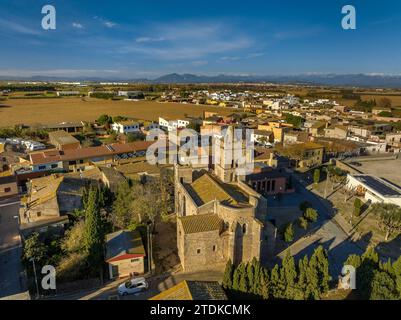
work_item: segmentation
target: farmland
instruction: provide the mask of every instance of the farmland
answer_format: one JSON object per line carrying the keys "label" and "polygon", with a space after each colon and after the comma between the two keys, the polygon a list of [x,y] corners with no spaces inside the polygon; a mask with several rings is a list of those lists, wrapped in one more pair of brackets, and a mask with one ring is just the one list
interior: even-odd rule
{"label": "farmland", "polygon": [[202,115],[204,111],[215,111],[222,115],[226,115],[239,110],[233,109],[209,106],[201,106],[188,104],[168,103],[162,103],[146,101],[122,101],[102,100],[86,98],[63,98],[61,99],[24,99],[0,101],[0,127],[6,127],[21,124],[33,125],[38,124],[53,124],[63,122],[92,121],[96,120],[101,114],[108,114],[112,116],[122,116],[147,120],[158,120],[158,116],[170,118],[181,118],[185,115],[197,117]]}

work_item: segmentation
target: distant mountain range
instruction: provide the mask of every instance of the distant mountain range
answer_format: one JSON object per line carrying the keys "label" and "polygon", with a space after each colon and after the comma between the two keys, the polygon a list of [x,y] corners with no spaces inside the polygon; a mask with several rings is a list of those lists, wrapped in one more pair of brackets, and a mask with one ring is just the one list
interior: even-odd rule
{"label": "distant mountain range", "polygon": [[226,75],[224,74],[212,76],[189,74],[182,74],[172,73],[153,79],[130,79],[112,78],[90,77],[77,77],[71,78],[65,77],[43,76],[19,77],[9,77],[1,76],[0,80],[37,81],[62,81],[115,82],[145,83],[164,84],[189,84],[212,83],[266,83],[289,84],[302,84],[317,85],[340,86],[369,87],[401,88],[401,75],[360,74],[310,74],[288,75],[268,75],[264,76],[246,75]]}

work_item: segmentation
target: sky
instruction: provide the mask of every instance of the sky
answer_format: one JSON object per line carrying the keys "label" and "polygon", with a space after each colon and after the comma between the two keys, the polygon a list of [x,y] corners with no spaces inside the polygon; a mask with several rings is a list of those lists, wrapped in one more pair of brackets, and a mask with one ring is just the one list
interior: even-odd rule
{"label": "sky", "polygon": [[[349,74],[360,73],[401,75],[401,1],[397,0],[294,0],[200,1],[156,0],[152,1],[132,0],[128,1],[80,0],[57,1],[43,0],[0,0],[0,76],[25,76],[40,75],[64,77],[100,77],[114,79],[154,78],[169,73],[190,73],[206,75],[226,74],[245,75],[289,75],[309,73],[326,73]],[[42,7],[48,3],[56,8],[56,30],[45,30],[41,27]],[[341,8],[348,4],[354,5],[356,12],[356,30],[344,30],[341,25],[342,17]]]}

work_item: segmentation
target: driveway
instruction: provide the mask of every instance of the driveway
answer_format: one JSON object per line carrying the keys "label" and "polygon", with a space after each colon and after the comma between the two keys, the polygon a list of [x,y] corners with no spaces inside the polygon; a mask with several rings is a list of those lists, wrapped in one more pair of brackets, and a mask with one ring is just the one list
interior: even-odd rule
{"label": "driveway", "polygon": [[0,202],[0,299],[23,298],[27,290],[24,269],[21,263],[22,247],[19,232],[18,220],[14,216],[19,216],[19,201],[10,200],[6,201]]}

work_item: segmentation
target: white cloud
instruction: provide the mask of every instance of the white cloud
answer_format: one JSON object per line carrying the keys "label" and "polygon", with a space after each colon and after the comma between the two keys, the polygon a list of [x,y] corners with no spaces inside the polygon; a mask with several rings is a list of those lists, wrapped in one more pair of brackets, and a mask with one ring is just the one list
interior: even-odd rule
{"label": "white cloud", "polygon": [[7,20],[0,18],[0,29],[4,29],[7,30],[21,34],[32,35],[39,35],[41,31],[33,29],[13,21]]}
{"label": "white cloud", "polygon": [[103,24],[108,28],[112,28],[116,26],[117,24],[111,21],[104,21]]}
{"label": "white cloud", "polygon": [[83,29],[84,27],[81,23],[75,22],[72,23],[72,27],[73,27],[77,29]]}
{"label": "white cloud", "polygon": [[112,21],[103,19],[102,17],[95,16],[92,18],[102,23],[102,25],[103,25],[108,28],[113,28],[118,25],[116,24],[118,23],[116,23]]}
{"label": "white cloud", "polygon": [[187,60],[200,61],[204,57],[209,55],[236,51],[246,49],[252,46],[253,42],[250,36],[245,35],[228,24],[212,22],[189,22],[185,21],[166,24],[151,25],[145,29],[148,30],[148,34],[144,34],[137,38],[134,43],[124,45],[117,49],[119,53],[126,54],[133,53],[142,54],[148,58],[154,58],[164,60]]}
{"label": "white cloud", "polygon": [[155,38],[149,37],[140,37],[136,39],[136,42],[139,43],[154,42],[158,42],[165,41],[166,39],[162,37]]}

